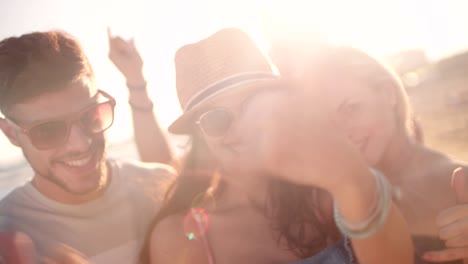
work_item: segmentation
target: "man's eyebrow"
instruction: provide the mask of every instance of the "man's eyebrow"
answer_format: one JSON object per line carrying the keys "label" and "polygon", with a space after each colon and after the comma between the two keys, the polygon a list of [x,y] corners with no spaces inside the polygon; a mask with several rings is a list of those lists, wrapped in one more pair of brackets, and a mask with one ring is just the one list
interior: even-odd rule
{"label": "man's eyebrow", "polygon": [[[51,119],[45,119],[41,121],[50,121],[63,119],[81,112],[88,108],[92,107],[94,105],[98,104],[99,102],[98,98],[100,94],[98,90],[96,93],[96,94],[89,98],[88,103],[83,107],[72,113],[69,113],[65,115],[62,115],[50,118]],[[39,122],[42,120],[35,120],[37,121],[32,121],[31,123]],[[13,118],[12,121],[16,122]]]}

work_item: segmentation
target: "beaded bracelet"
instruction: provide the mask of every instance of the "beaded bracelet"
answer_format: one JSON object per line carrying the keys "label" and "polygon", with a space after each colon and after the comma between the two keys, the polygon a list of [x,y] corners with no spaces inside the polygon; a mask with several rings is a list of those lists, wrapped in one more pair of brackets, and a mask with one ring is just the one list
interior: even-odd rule
{"label": "beaded bracelet", "polygon": [[336,204],[334,206],[334,216],[335,222],[341,233],[347,237],[354,238],[367,238],[373,235],[384,225],[390,210],[392,198],[391,193],[391,187],[384,175],[377,171],[371,169],[372,173],[376,179],[379,196],[377,205],[373,211],[365,220],[358,224],[351,224],[346,222],[341,215]]}
{"label": "beaded bracelet", "polygon": [[152,112],[154,108],[154,105],[152,101],[151,100],[149,104],[143,106],[134,104],[133,102],[129,100],[128,102],[132,109],[136,111],[143,112]]}
{"label": "beaded bracelet", "polygon": [[147,87],[147,83],[146,80],[143,84],[137,85],[133,85],[127,82],[126,84],[127,86],[130,90],[141,91],[145,91]]}

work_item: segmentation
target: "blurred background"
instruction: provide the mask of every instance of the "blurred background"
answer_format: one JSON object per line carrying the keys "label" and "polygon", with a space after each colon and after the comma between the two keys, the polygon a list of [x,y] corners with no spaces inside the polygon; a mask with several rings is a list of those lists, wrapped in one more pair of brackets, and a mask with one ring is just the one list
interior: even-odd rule
{"label": "blurred background", "polygon": [[[248,0],[151,0],[84,0],[78,1],[56,0],[0,0],[0,39],[30,32],[57,29],[69,32],[80,40],[94,68],[99,87],[115,96],[118,102],[114,126],[108,132],[110,140],[109,156],[114,157],[137,158],[133,138],[125,81],[118,71],[107,58],[108,48],[106,28],[110,27],[113,34],[135,39],[136,44],[145,62],[145,73],[160,123],[165,129],[180,113],[175,91],[173,56],[179,46],[205,37],[224,27],[239,27],[250,33],[264,51],[268,52],[268,42],[264,36],[294,39],[308,39],[309,43],[326,41],[339,44],[348,44],[361,49],[387,62],[402,78],[410,95],[414,111],[420,122],[426,143],[459,159],[468,159],[468,36],[466,33],[468,2],[464,0],[431,1],[423,0],[353,0],[302,1]],[[0,198],[17,185],[24,183],[32,175],[20,151],[11,145],[2,134],[0,138]],[[185,139],[173,137],[174,145],[177,151],[183,144]]]}

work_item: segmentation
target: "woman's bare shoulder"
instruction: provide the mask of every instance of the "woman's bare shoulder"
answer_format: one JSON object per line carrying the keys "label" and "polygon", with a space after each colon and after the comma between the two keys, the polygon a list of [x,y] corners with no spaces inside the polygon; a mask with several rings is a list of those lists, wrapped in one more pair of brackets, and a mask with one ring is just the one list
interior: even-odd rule
{"label": "woman's bare shoulder", "polygon": [[[154,228],[151,232],[150,247],[151,259],[161,259],[163,256],[166,260],[166,256],[170,256],[176,251],[177,245],[184,244],[186,239],[183,232],[182,221],[182,216],[178,215],[173,215],[165,218],[160,221]],[[165,263],[162,260],[157,262]]]}
{"label": "woman's bare shoulder", "polygon": [[185,261],[190,260],[191,263],[205,263],[206,261],[203,249],[198,241],[189,240],[184,231],[183,222],[183,215],[174,215],[167,217],[160,221],[151,232],[150,249],[151,263],[189,263]]}
{"label": "woman's bare shoulder", "polygon": [[156,241],[163,239],[167,241],[167,239],[179,239],[183,237],[184,236],[178,236],[179,233],[183,235],[183,230],[181,225],[182,221],[182,215],[172,215],[163,219],[158,223],[157,224],[152,231],[151,237],[153,242],[153,238]]}

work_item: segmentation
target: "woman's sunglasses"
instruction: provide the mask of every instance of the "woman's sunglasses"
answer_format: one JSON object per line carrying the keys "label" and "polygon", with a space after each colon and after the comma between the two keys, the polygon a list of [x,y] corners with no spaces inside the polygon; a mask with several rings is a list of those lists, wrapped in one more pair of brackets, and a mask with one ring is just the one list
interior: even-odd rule
{"label": "woman's sunglasses", "polygon": [[228,110],[224,108],[215,108],[203,113],[195,123],[206,136],[214,139],[223,137],[229,130],[231,126],[233,121],[233,117],[232,113]]}
{"label": "woman's sunglasses", "polygon": [[68,139],[71,128],[74,124],[78,124],[84,133],[91,136],[105,131],[113,124],[114,118],[114,110],[116,103],[114,98],[103,91],[99,90],[96,96],[103,96],[106,100],[106,101],[92,105],[71,116],[60,119],[49,120],[38,123],[34,123],[26,127],[23,127],[19,125],[10,118],[7,119],[17,126],[21,128],[23,133],[27,135],[34,147],[40,150],[52,149],[64,144]]}
{"label": "woman's sunglasses", "polygon": [[225,107],[219,107],[213,108],[207,111],[200,115],[198,119],[196,119],[195,123],[204,134],[206,136],[213,139],[223,138],[228,132],[237,116],[236,113],[239,112],[243,112],[247,104],[251,102],[252,98],[256,97],[264,92],[276,91],[279,89],[283,90],[282,86],[278,86],[268,87],[264,87],[246,96],[240,102],[232,104],[229,108]]}

